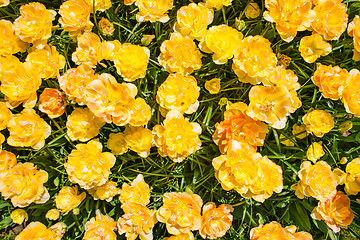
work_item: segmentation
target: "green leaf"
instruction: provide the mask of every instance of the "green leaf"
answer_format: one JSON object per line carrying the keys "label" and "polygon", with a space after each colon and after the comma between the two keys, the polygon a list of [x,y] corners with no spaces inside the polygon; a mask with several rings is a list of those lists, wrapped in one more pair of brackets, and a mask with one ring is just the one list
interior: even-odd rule
{"label": "green leaf", "polygon": [[290,213],[291,217],[295,222],[297,226],[306,231],[309,231],[311,228],[311,226],[308,214],[304,207],[299,203],[297,202],[296,201],[290,209]]}

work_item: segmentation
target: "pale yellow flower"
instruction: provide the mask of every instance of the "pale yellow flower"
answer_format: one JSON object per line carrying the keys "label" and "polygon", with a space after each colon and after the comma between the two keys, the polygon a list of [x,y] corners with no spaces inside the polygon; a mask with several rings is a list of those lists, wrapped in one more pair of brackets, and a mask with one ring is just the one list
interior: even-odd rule
{"label": "pale yellow flower", "polygon": [[2,7],[7,6],[10,2],[10,0],[0,0],[0,7]]}
{"label": "pale yellow flower", "polygon": [[205,4],[205,7],[209,8],[212,9],[210,8],[215,8],[216,10],[220,10],[222,7],[231,5],[232,0],[204,0]]}
{"label": "pale yellow flower", "polygon": [[58,19],[61,26],[65,31],[69,32],[69,36],[74,38],[78,35],[85,31],[91,31],[93,25],[90,19],[90,15],[91,9],[88,3],[84,0],[70,0],[63,2],[59,9],[59,14],[62,16]]}
{"label": "pale yellow flower", "polygon": [[295,194],[298,198],[302,199],[306,196],[307,197],[313,197],[322,202],[326,201],[328,198],[333,196],[336,192],[336,188],[340,182],[340,178],[332,171],[330,166],[324,161],[317,161],[314,166],[308,161],[306,161],[301,164],[301,168],[298,174],[300,181],[297,183],[291,186],[291,190],[295,190]]}
{"label": "pale yellow flower", "polygon": [[65,214],[69,213],[72,210],[80,205],[82,201],[86,198],[86,193],[84,192],[78,195],[78,188],[79,187],[76,186],[72,187],[65,187],[61,189],[55,199],[56,208],[61,212]]}
{"label": "pale yellow flower", "polygon": [[68,116],[66,124],[67,130],[67,134],[72,141],[78,140],[82,142],[85,142],[97,136],[101,128],[105,123],[103,120],[96,117],[94,115],[88,108],[77,108]]}
{"label": "pale yellow flower", "polygon": [[258,227],[252,228],[250,232],[250,240],[265,240],[269,239],[284,240],[313,240],[312,235],[306,232],[299,232],[295,233],[296,229],[294,225],[283,228],[280,223],[273,221],[273,222],[263,225],[262,224]]}
{"label": "pale yellow flower", "polygon": [[96,217],[91,218],[85,225],[85,233],[83,239],[84,240],[97,240],[101,239],[112,240],[116,240],[116,234],[113,232],[116,228],[116,222],[110,217],[106,215],[102,215],[99,209],[97,210],[96,211]]}
{"label": "pale yellow flower", "polygon": [[15,114],[8,124],[8,128],[10,135],[7,140],[8,144],[12,146],[27,147],[31,147],[38,150],[42,148],[45,144],[45,139],[50,136],[51,132],[51,127],[38,115],[36,113],[33,109],[29,109],[25,108],[21,113]]}
{"label": "pale yellow flower", "polygon": [[145,158],[150,154],[150,149],[153,145],[153,138],[152,131],[143,127],[138,127],[126,126],[124,133],[125,137],[126,144],[128,148],[129,149],[136,152],[140,157]]}
{"label": "pale yellow flower", "polygon": [[299,124],[294,124],[293,127],[292,132],[295,137],[299,139],[302,139],[308,136],[308,134],[306,130],[306,126],[305,124],[297,125]]}
{"label": "pale yellow flower", "polygon": [[205,238],[212,239],[216,239],[224,236],[231,226],[233,218],[231,214],[234,210],[232,206],[227,204],[222,204],[217,207],[215,203],[209,202],[204,205],[203,208],[202,219],[203,219],[201,228],[199,229],[199,233],[202,238],[207,239]]}
{"label": "pale yellow flower", "polygon": [[342,34],[346,29],[348,21],[347,8],[346,4],[345,4],[340,1],[330,0],[319,1],[317,5],[315,6],[313,10],[316,14],[315,18],[311,25],[310,29],[319,34],[326,40],[338,40]]}
{"label": "pale yellow flower", "polygon": [[125,81],[131,82],[135,80],[140,78],[144,78],[146,73],[148,63],[150,55],[150,50],[146,47],[144,47],[128,43],[123,43],[113,59],[116,68],[119,75],[123,77]]}
{"label": "pale yellow flower", "polygon": [[350,71],[350,76],[347,84],[344,88],[342,92],[342,96],[341,101],[342,101],[347,112],[350,113],[354,114],[355,117],[359,117],[360,115],[360,74],[359,70],[355,69],[354,69]]}
{"label": "pale yellow flower", "polygon": [[180,112],[174,110],[167,113],[166,117],[162,125],[158,125],[154,126],[153,131],[154,136],[155,144],[158,148],[159,154],[164,157],[168,156],[172,160],[175,162],[180,162],[184,160],[187,156],[196,152],[201,146],[201,142],[199,136],[202,130],[200,124],[193,122],[189,122],[188,119],[183,117]]}
{"label": "pale yellow flower", "polygon": [[306,154],[307,159],[312,161],[314,164],[318,160],[323,156],[325,155],[325,152],[322,146],[322,142],[313,142],[308,148]]}
{"label": "pale yellow flower", "polygon": [[28,215],[25,210],[21,209],[14,209],[16,210],[12,211],[10,216],[13,222],[17,224],[22,224],[23,222],[28,220]]}
{"label": "pale yellow flower", "polygon": [[11,168],[17,164],[17,160],[15,154],[12,153],[8,151],[0,149],[0,179],[2,174],[3,175],[7,170]]}
{"label": "pale yellow flower", "polygon": [[291,138],[284,136],[286,135],[280,134],[280,139],[279,139],[281,144],[284,144],[286,146],[294,146],[294,141],[296,141],[293,137],[289,137]]}
{"label": "pale yellow flower", "polygon": [[213,159],[212,164],[215,170],[215,176],[220,183],[223,189],[227,191],[234,189],[245,198],[252,198],[259,202],[263,202],[270,197],[274,192],[279,193],[283,190],[283,179],[281,167],[277,165],[266,157],[262,157],[259,153],[249,153],[245,151],[238,150],[238,151],[229,152],[227,155],[222,155]]}
{"label": "pale yellow flower", "polygon": [[35,66],[28,62],[26,62],[14,66],[13,68],[5,71],[0,75],[0,80],[1,84],[0,88],[1,92],[5,95],[5,100],[7,100],[11,108],[14,108],[21,104],[25,107],[31,108],[35,106],[37,100],[37,96],[36,92],[39,88],[42,82],[41,77],[42,73]]}
{"label": "pale yellow flower", "polygon": [[56,118],[60,116],[65,112],[65,108],[67,104],[65,98],[62,93],[58,90],[53,88],[45,88],[39,97],[39,103],[38,101],[40,111],[47,114],[50,118]]}
{"label": "pale yellow flower", "polygon": [[7,71],[13,71],[14,68],[22,64],[18,58],[16,56],[12,55],[7,55],[9,56],[0,56],[0,78],[3,73]]}
{"label": "pale yellow flower", "polygon": [[324,220],[327,225],[336,233],[339,232],[341,227],[345,228],[351,224],[354,218],[354,215],[350,207],[350,198],[339,190],[336,194],[330,197],[324,202],[319,202],[317,207],[312,211],[311,217],[317,220]]}
{"label": "pale yellow flower", "polygon": [[199,45],[200,49],[205,52],[210,53],[214,53],[212,57],[213,61],[217,64],[224,64],[235,55],[237,51],[240,47],[242,38],[243,38],[243,34],[235,29],[229,26],[222,24],[224,25],[213,26],[207,31],[204,37],[201,41]]}
{"label": "pale yellow flower", "polygon": [[360,60],[360,16],[358,15],[356,15],[352,22],[348,24],[348,29],[347,31],[349,36],[353,37],[353,39],[354,51],[353,60],[358,61]]}
{"label": "pale yellow flower", "polygon": [[181,33],[184,36],[188,36],[193,39],[201,40],[206,32],[208,26],[213,20],[214,14],[213,10],[205,7],[203,3],[190,3],[189,5],[181,7],[177,12],[177,16],[176,20],[177,20],[174,26],[174,30]]}
{"label": "pale yellow flower", "polygon": [[196,111],[199,105],[198,98],[200,94],[200,87],[198,87],[196,79],[192,76],[184,76],[180,74],[170,74],[167,78],[160,86],[157,90],[156,100],[160,107],[166,111],[176,110],[183,114],[184,113],[190,114]]}
{"label": "pale yellow flower", "polygon": [[68,157],[68,159],[64,166],[71,182],[76,183],[86,190],[102,185],[106,183],[110,174],[110,169],[115,163],[116,159],[114,155],[108,152],[102,152],[102,144],[97,140],[92,140],[86,144],[77,144],[76,149],[72,150]]}
{"label": "pale yellow flower", "polygon": [[141,98],[136,98],[130,105],[129,107],[128,107],[130,111],[131,117],[128,123],[132,126],[142,126],[147,125],[150,119],[152,114],[151,109],[151,107],[147,104],[145,100]]}
{"label": "pale yellow flower", "polygon": [[265,0],[265,6],[268,11],[265,11],[263,15],[267,21],[276,23],[276,28],[280,36],[284,41],[289,42],[293,40],[297,33],[297,31],[303,31],[310,27],[311,23],[315,19],[316,13],[312,9],[312,5],[313,5],[311,0],[300,0],[296,1],[280,0]]}
{"label": "pale yellow flower", "polygon": [[115,155],[121,155],[127,152],[128,150],[128,148],[125,139],[125,135],[122,133],[110,133],[107,143],[107,148],[111,150],[111,152]]}
{"label": "pale yellow flower", "polygon": [[0,190],[2,197],[6,200],[10,198],[12,203],[14,207],[18,207],[22,208],[26,207],[32,203],[41,204],[47,202],[50,196],[47,190],[43,185],[48,179],[48,175],[46,171],[41,170],[37,170],[35,164],[27,162],[25,163],[17,163],[16,165],[4,172],[0,179]]}
{"label": "pale yellow flower", "polygon": [[324,41],[321,35],[315,33],[314,35],[308,36],[303,37],[300,41],[299,50],[301,55],[306,62],[311,63],[315,62],[320,56],[325,56],[329,54],[332,50],[332,46],[328,42]]}
{"label": "pale yellow flower", "polygon": [[4,102],[0,102],[0,130],[2,130],[6,128],[9,122],[12,118],[12,113],[8,108]]}
{"label": "pale yellow flower", "polygon": [[306,126],[306,131],[313,134],[318,137],[323,137],[324,134],[328,133],[332,129],[333,129],[335,123],[330,113],[327,112],[323,110],[317,110],[310,109],[302,118],[303,122]]}
{"label": "pale yellow flower", "polygon": [[111,22],[107,19],[103,17],[102,18],[98,23],[98,26],[101,33],[106,36],[110,36],[113,35],[113,34],[115,30],[113,23]]}
{"label": "pale yellow flower", "polygon": [[60,87],[67,95],[69,100],[77,103],[80,105],[86,104],[85,87],[91,82],[98,76],[91,67],[86,65],[82,64],[76,68],[69,69],[61,76],[58,79]]}
{"label": "pale yellow flower", "polygon": [[149,209],[145,206],[140,204],[132,203],[126,203],[121,206],[125,213],[123,216],[118,219],[117,224],[118,231],[120,235],[124,234],[128,240],[132,240],[137,238],[139,236],[140,240],[153,240],[153,228],[157,222],[156,215],[156,210]]}
{"label": "pale yellow flower", "polygon": [[201,69],[202,64],[201,59],[202,55],[198,48],[194,42],[191,38],[187,36],[183,36],[178,32],[171,33],[170,40],[166,40],[161,44],[160,49],[161,52],[158,58],[159,63],[164,67],[166,71],[173,73],[186,74],[184,75],[191,74],[195,70]]}
{"label": "pale yellow flower", "polygon": [[135,85],[129,83],[125,83],[119,84],[113,76],[107,73],[103,73],[94,80],[89,84],[87,86],[85,90],[87,104],[89,108],[94,114],[96,116],[103,119],[105,122],[110,123],[112,122],[117,125],[121,126],[125,125],[130,122],[131,116],[131,112],[130,107],[134,102],[134,98],[137,92],[137,89]]}
{"label": "pale yellow flower", "polygon": [[346,174],[344,175],[345,191],[348,195],[357,195],[360,191],[360,158],[356,158],[351,161],[351,162],[347,164],[346,169]]}
{"label": "pale yellow flower", "polygon": [[144,205],[145,206],[150,203],[150,189],[148,184],[144,181],[143,177],[140,173],[132,182],[131,185],[126,184],[128,183],[123,183],[120,193],[119,199],[122,204],[131,203]]}
{"label": "pale yellow flower", "polygon": [[59,209],[58,211],[55,207],[54,209],[50,209],[46,214],[45,217],[50,220],[54,221],[58,219],[60,216],[60,214]]}
{"label": "pale yellow flower", "polygon": [[57,239],[61,239],[64,234],[65,234],[67,226],[66,224],[62,222],[59,222],[55,224],[51,226],[50,226],[49,230],[50,228],[54,233],[55,231],[55,233],[57,237]]}
{"label": "pale yellow flower", "polygon": [[207,91],[209,91],[210,94],[216,94],[220,92],[220,87],[221,89],[220,83],[220,79],[216,78],[214,78],[208,81],[206,81],[204,86]]}
{"label": "pale yellow flower", "polygon": [[106,10],[110,8],[111,8],[112,5],[111,0],[85,0],[90,7],[91,12],[93,13],[93,10],[98,11],[104,12]]}
{"label": "pale yellow flower", "polygon": [[102,58],[106,60],[114,61],[116,56],[120,50],[122,46],[121,42],[117,41],[119,40],[114,40],[112,41],[103,41],[101,44],[101,50]]}
{"label": "pale yellow flower", "polygon": [[246,17],[251,19],[252,18],[256,18],[261,14],[261,10],[259,6],[256,2],[252,1],[250,1],[246,7],[245,10],[245,15]]}
{"label": "pale yellow flower", "polygon": [[108,181],[103,185],[87,190],[92,197],[93,195],[94,200],[99,200],[97,199],[108,201],[106,202],[110,202],[113,198],[116,195],[120,193],[120,189],[117,188],[117,183],[116,183],[112,181]]}
{"label": "pale yellow flower", "polygon": [[135,3],[138,7],[139,11],[136,15],[136,17],[137,21],[141,22],[146,21],[154,22],[159,21],[163,23],[167,22],[170,18],[167,14],[168,10],[172,9],[173,5],[173,0],[136,0]]}
{"label": "pale yellow flower", "polygon": [[299,84],[297,75],[291,70],[289,69],[285,69],[285,67],[283,66],[276,66],[276,67],[268,69],[268,75],[264,77],[263,82],[264,86],[282,86],[287,88],[290,92],[295,93],[293,92],[299,90],[301,86]]}
{"label": "pale yellow flower", "polygon": [[265,77],[269,75],[269,69],[275,67],[277,63],[277,59],[275,54],[272,50],[270,41],[259,35],[254,36],[249,36],[243,39],[240,44],[239,48],[234,57],[233,62],[232,68],[238,77],[240,82],[250,83],[254,85],[260,83]]}
{"label": "pale yellow flower", "polygon": [[189,233],[191,231],[195,231],[200,229],[202,225],[201,209],[203,202],[200,196],[196,194],[192,194],[184,192],[168,192],[163,195],[163,205],[157,210],[156,215],[158,221],[166,224],[167,231],[171,234],[176,235]]}
{"label": "pale yellow flower", "polygon": [[100,38],[94,33],[90,32],[86,32],[83,34],[78,36],[77,39],[77,43],[78,45],[75,52],[72,53],[72,60],[75,64],[79,65],[81,64],[85,64],[93,68],[95,68],[96,64],[103,59],[102,50],[102,44]]}
{"label": "pale yellow flower", "polygon": [[0,56],[10,56],[20,51],[24,52],[28,46],[28,43],[23,42],[19,37],[15,35],[13,28],[13,24],[10,21],[2,19],[1,21],[0,19],[0,44]]}
{"label": "pale yellow flower", "polygon": [[13,26],[16,35],[20,37],[20,39],[26,42],[36,44],[45,42],[51,36],[52,22],[54,20],[57,13],[53,10],[49,10],[42,4],[38,2],[32,2],[25,5],[20,6],[20,16],[15,19]]}
{"label": "pale yellow flower", "polygon": [[162,240],[194,240],[194,236],[192,232],[190,232],[186,234],[181,234],[172,236],[170,237],[166,237]]}
{"label": "pale yellow flower", "polygon": [[43,224],[39,222],[31,222],[30,224],[26,226],[26,228],[22,230],[19,235],[15,237],[15,240],[40,240],[38,239],[45,240],[60,240],[62,236],[57,236],[56,232],[51,230],[51,228],[48,228]]}

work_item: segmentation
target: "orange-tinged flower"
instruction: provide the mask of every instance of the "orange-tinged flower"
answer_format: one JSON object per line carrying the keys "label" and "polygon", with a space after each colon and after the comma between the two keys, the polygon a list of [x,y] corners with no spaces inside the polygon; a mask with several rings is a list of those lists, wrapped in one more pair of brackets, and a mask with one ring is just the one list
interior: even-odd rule
{"label": "orange-tinged flower", "polygon": [[348,80],[348,82],[345,86],[342,92],[342,96],[341,100],[343,103],[347,112],[350,113],[354,114],[355,118],[360,116],[360,74],[359,70],[355,69],[354,69],[350,71],[350,76]]}
{"label": "orange-tinged flower", "polygon": [[39,98],[39,110],[44,113],[45,113],[51,118],[56,118],[62,115],[65,111],[66,104],[66,100],[63,95],[59,90],[52,88],[45,88],[41,94]]}
{"label": "orange-tinged flower", "polygon": [[351,161],[351,162],[347,164],[346,169],[346,173],[343,177],[343,181],[345,184],[345,190],[346,194],[351,195],[357,195],[360,191],[360,158],[356,158]]}
{"label": "orange-tinged flower", "polygon": [[86,193],[84,192],[78,195],[78,190],[77,186],[73,186],[75,187],[65,187],[61,189],[55,199],[56,208],[61,212],[65,214],[66,214],[72,210],[80,205],[82,201],[86,198]]}
{"label": "orange-tinged flower", "polygon": [[59,18],[59,22],[64,30],[69,32],[69,36],[76,38],[75,37],[80,34],[84,31],[91,31],[93,25],[90,19],[90,15],[91,9],[88,3],[84,0],[70,0],[63,2],[59,9],[59,14],[62,16]]}
{"label": "orange-tinged flower", "polygon": [[10,216],[13,222],[17,224],[22,224],[23,222],[28,220],[28,215],[25,210],[21,209],[14,209],[16,210],[12,211]]}
{"label": "orange-tinged flower", "polygon": [[156,100],[160,107],[164,109],[166,114],[167,111],[176,110],[183,114],[184,113],[190,114],[196,111],[199,105],[198,98],[200,94],[200,87],[198,87],[196,79],[192,75],[184,76],[180,74],[170,74],[164,82],[160,86],[157,91]]}
{"label": "orange-tinged flower", "polygon": [[308,136],[308,134],[306,130],[306,126],[305,124],[297,125],[299,124],[294,124],[293,127],[292,132],[295,137],[299,139],[302,139]]}
{"label": "orange-tinged flower", "polygon": [[322,146],[322,142],[313,142],[308,148],[306,154],[307,159],[312,161],[314,164],[318,160],[323,156],[325,155],[325,152]]}
{"label": "orange-tinged flower", "polygon": [[165,68],[165,70],[171,73],[177,73],[186,75],[191,74],[194,70],[198,70],[202,65],[201,59],[202,55],[200,51],[194,42],[191,38],[187,36],[183,36],[178,32],[171,33],[170,40],[165,40],[161,45],[160,50],[161,52],[158,58],[159,63]]}
{"label": "orange-tinged flower", "polygon": [[317,69],[311,78],[315,85],[319,87],[320,93],[321,91],[325,98],[329,98],[333,100],[338,100],[341,96],[343,89],[345,86],[350,75],[348,71],[337,66],[333,67],[333,66],[322,65],[321,63],[317,63]]}
{"label": "orange-tinged flower", "polygon": [[4,150],[0,150],[0,178],[7,170],[11,168],[17,164],[17,160],[15,154],[12,153],[8,151]]}
{"label": "orange-tinged flower", "polygon": [[352,22],[348,24],[348,29],[347,31],[349,36],[353,37],[354,52],[353,59],[353,60],[358,61],[360,60],[360,16],[356,15]]}
{"label": "orange-tinged flower", "polygon": [[241,102],[236,103],[227,105],[227,109],[224,114],[224,121],[215,124],[216,129],[213,135],[213,139],[215,143],[219,146],[220,152],[224,154],[229,151],[233,151],[239,149],[237,148],[242,148],[250,153],[255,152],[257,146],[263,146],[265,138],[268,131],[268,126],[264,123],[258,120],[254,120],[254,119],[246,115],[247,108],[246,104]]}
{"label": "orange-tinged flower", "polygon": [[138,204],[145,206],[150,203],[150,189],[148,184],[144,181],[143,177],[140,173],[132,182],[131,185],[126,184],[128,183],[123,183],[119,198],[120,202],[123,204],[131,203]]}
{"label": "orange-tinged flower", "polygon": [[51,228],[48,228],[43,224],[39,222],[31,222],[30,224],[26,226],[26,227],[19,235],[15,237],[15,240],[40,240],[38,239],[45,240],[60,240],[62,236],[57,236],[55,231],[51,230]]}
{"label": "orange-tinged flower", "polygon": [[100,38],[95,33],[89,32],[85,32],[84,34],[80,35],[77,37],[77,41],[78,45],[75,52],[72,53],[72,60],[75,64],[79,65],[81,64],[85,64],[93,68],[95,67],[97,63],[103,59],[102,52],[102,44]]}
{"label": "orange-tinged flower", "polygon": [[98,26],[101,33],[106,36],[110,36],[113,35],[113,34],[115,30],[113,23],[111,22],[107,19],[103,17],[102,18],[98,23]]}
{"label": "orange-tinged flower", "polygon": [[85,142],[97,136],[101,128],[105,123],[103,120],[96,117],[94,115],[88,108],[76,108],[68,117],[66,124],[67,130],[67,134],[72,141],[78,140],[82,142]]}
{"label": "orange-tinged flower", "polygon": [[147,125],[151,117],[151,107],[147,104],[145,100],[141,98],[136,98],[131,104],[129,107],[131,118],[129,121],[129,125],[134,126],[142,126]]}
{"label": "orange-tinged flower", "polygon": [[129,149],[136,152],[140,157],[145,158],[150,154],[150,149],[153,145],[153,138],[152,131],[143,127],[138,127],[126,126],[124,133],[125,137],[126,144]]}
{"label": "orange-tinged flower", "polygon": [[212,9],[210,8],[215,8],[216,10],[220,10],[222,7],[231,5],[232,0],[204,0],[205,4],[205,7],[209,8]]}
{"label": "orange-tinged flower", "polygon": [[7,70],[1,73],[0,80],[1,84],[0,88],[1,92],[5,95],[5,100],[7,100],[10,107],[14,108],[21,104],[25,107],[31,108],[35,106],[37,99],[36,91],[38,90],[42,82],[41,77],[41,73],[35,66],[28,62],[26,62],[14,66],[14,68]]}
{"label": "orange-tinged flower", "polygon": [[163,205],[158,210],[156,214],[158,221],[166,224],[167,231],[171,234],[176,235],[189,233],[191,231],[195,231],[200,229],[202,225],[201,209],[203,202],[200,196],[196,194],[192,194],[184,192],[168,192],[163,195]]}
{"label": "orange-tinged flower", "polygon": [[331,0],[324,1],[319,1],[313,10],[316,14],[315,18],[311,25],[310,29],[319,34],[326,40],[338,40],[342,34],[346,29],[348,21],[347,8],[346,4],[342,3],[341,1]]}
{"label": "orange-tinged flower", "polygon": [[194,236],[192,232],[190,232],[186,234],[181,234],[172,236],[170,237],[166,237],[162,240],[194,240]]}
{"label": "orange-tinged flower", "polygon": [[264,121],[274,128],[281,129],[285,127],[287,120],[287,116],[294,112],[301,106],[301,102],[296,95],[296,91],[289,91],[286,87],[282,86],[254,86],[250,89],[249,96],[250,103],[248,107],[247,115],[251,117],[259,120]]}
{"label": "orange-tinged flower", "polygon": [[0,154],[2,150],[2,146],[1,146],[5,141],[5,137],[1,132],[0,135]]}
{"label": "orange-tinged flower", "polygon": [[10,2],[10,0],[0,0],[0,7],[2,7],[7,6]]}
{"label": "orange-tinged flower", "polygon": [[35,44],[45,42],[51,36],[52,22],[54,20],[57,13],[53,10],[49,10],[42,4],[38,2],[32,2],[25,5],[20,6],[20,16],[14,21],[13,28],[16,35],[20,37],[20,39],[26,42]]}
{"label": "orange-tinged flower", "polygon": [[112,5],[111,0],[85,0],[90,7],[91,12],[93,13],[94,10],[103,12],[108,9],[111,8]]}
{"label": "orange-tinged flower", "polygon": [[214,78],[208,81],[206,81],[204,86],[207,91],[209,91],[210,94],[216,94],[220,92],[221,85],[220,84],[220,79],[216,78]]}
{"label": "orange-tinged flower", "polygon": [[18,58],[12,55],[8,55],[10,56],[0,56],[0,78],[3,73],[7,71],[13,71],[13,69],[17,66],[22,64]]}
{"label": "orange-tinged flower", "polygon": [[54,221],[58,219],[60,217],[60,213],[58,209],[54,208],[55,209],[51,209],[46,213],[45,217],[50,220]]}
{"label": "orange-tinged flower", "polygon": [[107,143],[107,148],[111,150],[112,154],[117,155],[121,155],[127,152],[128,150],[128,148],[125,139],[125,135],[122,133],[110,133]]}
{"label": "orange-tinged flower", "polygon": [[150,55],[150,50],[146,47],[136,45],[129,43],[123,43],[113,59],[116,68],[119,75],[120,75],[125,79],[123,80],[131,82],[140,78],[144,78],[146,73],[148,63]]}
{"label": "orange-tinged flower", "polygon": [[345,228],[351,224],[354,218],[354,215],[350,207],[350,198],[342,192],[338,191],[334,196],[330,197],[324,202],[319,202],[317,207],[313,211],[311,215],[313,219],[320,220],[324,220],[327,225],[336,233],[339,232],[341,227]]}
{"label": "orange-tinged flower", "polygon": [[80,105],[86,104],[85,91],[86,86],[95,79],[99,76],[97,75],[92,68],[84,64],[82,64],[76,68],[69,69],[61,76],[58,79],[60,87],[67,95],[69,100],[77,103]]}
{"label": "orange-tinged flower", "polygon": [[12,146],[27,147],[31,147],[35,149],[40,149],[44,146],[46,138],[50,136],[51,132],[51,127],[38,115],[37,115],[33,109],[24,109],[21,113],[15,114],[13,118],[9,121],[8,125],[8,129],[10,133],[10,135],[7,140],[8,144]]}
{"label": "orange-tinged flower", "polygon": [[16,165],[4,172],[0,179],[0,190],[2,197],[6,200],[10,198],[12,203],[14,207],[18,207],[22,208],[26,207],[32,203],[41,204],[47,202],[50,196],[47,190],[43,185],[48,179],[48,173],[42,170],[37,170],[35,164],[27,162],[25,163],[17,163]]}
{"label": "orange-tinged flower", "polygon": [[240,46],[234,57],[233,62],[232,68],[238,77],[240,82],[250,83],[254,85],[260,83],[265,77],[269,75],[268,68],[274,68],[277,63],[277,59],[275,54],[272,50],[270,41],[259,35],[254,36],[249,36],[245,38],[241,41]]}
{"label": "orange-tinged flower", "polygon": [[276,28],[280,36],[284,41],[289,42],[293,40],[297,33],[297,31],[303,31],[310,27],[311,23],[314,19],[316,14],[312,9],[312,0],[300,0],[296,1],[280,0],[265,0],[265,6],[268,11],[265,11],[263,15],[267,21],[276,23]]}
{"label": "orange-tinged flower", "polygon": [[256,18],[261,14],[261,10],[259,6],[256,2],[252,1],[250,1],[246,7],[245,10],[245,15],[246,17],[251,19],[252,18]]}
{"label": "orange-tinged flower", "polygon": [[2,130],[6,128],[9,122],[12,118],[12,113],[8,108],[4,102],[0,102],[0,130]]}
{"label": "orange-tinged flower", "polygon": [[110,217],[106,215],[102,215],[99,209],[96,212],[96,217],[91,218],[85,225],[85,233],[83,239],[84,240],[97,240],[101,239],[112,240],[116,240],[116,233],[115,235],[114,231],[116,228],[116,222]]}
{"label": "orange-tinged flower", "polygon": [[214,53],[212,57],[213,61],[217,64],[224,64],[235,55],[237,51],[240,47],[242,38],[243,38],[243,34],[235,29],[229,26],[222,24],[224,25],[213,26],[207,31],[204,37],[201,41],[199,45],[200,49],[205,52],[210,53]]}
{"label": "orange-tinged flower", "polygon": [[303,122],[306,126],[306,131],[313,134],[318,137],[322,137],[322,136],[330,131],[334,126],[334,121],[330,113],[329,113],[324,110],[320,110],[316,109],[317,110],[310,109],[302,118]]}
{"label": "orange-tinged flower", "polygon": [[208,202],[203,207],[203,212],[202,216],[203,222],[201,227],[199,230],[200,236],[205,239],[216,239],[221,237],[225,235],[227,230],[231,227],[232,222],[233,218],[231,214],[234,210],[232,206],[227,204],[222,204],[217,207],[214,202]]}
{"label": "orange-tinged flower", "polygon": [[126,233],[125,235],[128,240],[132,240],[138,237],[142,240],[153,240],[153,230],[152,232],[154,226],[157,222],[156,215],[156,210],[149,209],[145,206],[140,204],[132,203],[126,203],[121,206],[125,213],[123,216],[118,219],[117,224],[118,231],[120,235]]}
{"label": "orange-tinged flower", "polygon": [[118,40],[115,40],[111,41],[103,41],[101,44],[101,50],[102,58],[106,60],[114,61],[115,59],[115,57],[120,50],[122,46],[121,42],[118,41]]}
{"label": "orange-tinged flower", "polygon": [[313,197],[322,202],[326,201],[328,198],[333,196],[336,192],[336,188],[340,182],[339,177],[332,171],[330,166],[324,161],[317,161],[314,166],[308,161],[306,161],[301,164],[301,168],[298,174],[300,181],[297,183],[291,186],[291,190],[295,190],[295,194],[298,198],[302,199],[306,196],[307,197]]}
{"label": "orange-tinged flower", "polygon": [[252,198],[257,201],[263,202],[271,196],[273,192],[280,193],[283,188],[283,179],[281,167],[277,165],[266,157],[262,157],[259,153],[250,153],[240,150],[238,151],[231,152],[226,155],[222,155],[213,159],[212,164],[215,170],[215,176],[220,183],[223,189],[227,191],[234,189],[245,198]]}
{"label": "orange-tinged flower", "polygon": [[19,37],[15,35],[13,28],[13,24],[10,21],[2,19],[3,20],[0,20],[0,50],[0,56],[9,56],[16,53],[20,51],[24,52],[28,46],[28,44],[22,41]]}
{"label": "orange-tinged flower", "polygon": [[177,12],[177,16],[176,20],[177,20],[174,26],[174,30],[181,33],[184,36],[188,36],[193,39],[201,40],[203,37],[207,29],[207,26],[212,23],[214,14],[213,10],[205,7],[203,3],[190,3],[189,5],[181,7]]}
{"label": "orange-tinged flower", "polygon": [[303,37],[300,41],[299,50],[301,55],[306,62],[311,63],[315,62],[320,56],[325,56],[329,54],[332,50],[332,46],[328,42],[324,41],[321,35],[315,33],[314,35],[308,36]]}
{"label": "orange-tinged flower", "polygon": [[286,87],[289,91],[293,92],[298,90],[301,86],[298,82],[298,78],[296,74],[291,70],[289,69],[285,69],[285,67],[283,66],[276,66],[276,67],[269,69],[268,70],[268,75],[264,77],[263,84],[266,86],[281,86]]}
{"label": "orange-tinged flower", "polygon": [[175,162],[180,162],[184,160],[187,156],[196,152],[201,146],[201,142],[199,136],[202,130],[200,124],[193,122],[189,122],[188,119],[183,117],[180,112],[175,110],[167,113],[166,117],[162,125],[156,125],[153,129],[155,144],[158,148],[159,154],[164,157],[167,156]]}
{"label": "orange-tinged flower", "polygon": [[117,188],[117,183],[116,183],[112,181],[108,181],[103,185],[90,189],[88,191],[91,196],[93,196],[94,200],[99,200],[97,199],[103,200],[107,200],[105,201],[110,202],[114,196],[120,193],[120,189]]}
{"label": "orange-tinged flower", "polygon": [[122,126],[126,125],[132,117],[130,107],[134,102],[134,98],[137,92],[137,89],[135,85],[129,83],[125,83],[119,84],[113,76],[107,73],[103,73],[94,80],[89,84],[87,86],[85,90],[87,104],[89,108],[94,114],[96,116],[103,119],[105,122],[110,123],[112,122],[117,125]]}
{"label": "orange-tinged flower", "polygon": [[58,76],[59,74],[59,70],[64,68],[65,64],[65,60],[64,56],[58,53],[56,49],[56,47],[50,45],[46,45],[41,49],[36,49],[28,54],[26,61],[32,63],[32,65],[36,66],[36,67],[38,71],[42,71],[42,78],[46,79],[49,78],[54,78]]}
{"label": "orange-tinged flower", "polygon": [[[170,18],[167,14],[168,10],[172,9],[173,5],[173,0],[136,0],[135,3],[138,7],[139,11],[136,15],[136,17],[137,21],[141,22],[146,21],[154,22],[159,21],[163,23],[167,22]],[[128,1],[129,5],[131,3],[127,0],[125,0],[126,5]]]}
{"label": "orange-tinged flower", "polygon": [[92,140],[86,144],[77,144],[76,149],[72,150],[68,157],[68,161],[64,165],[67,173],[71,182],[76,183],[86,190],[102,185],[106,183],[110,174],[110,169],[115,163],[116,159],[114,155],[108,152],[102,152],[102,144],[97,140]]}
{"label": "orange-tinged flower", "polygon": [[124,0],[124,4],[127,5],[131,5],[136,1],[134,0]]}
{"label": "orange-tinged flower", "polygon": [[313,240],[312,235],[306,232],[299,232],[295,233],[297,227],[293,226],[294,225],[284,228],[282,227],[280,223],[273,221],[273,222],[251,229],[250,236],[250,240],[265,240],[269,239],[286,240]]}

